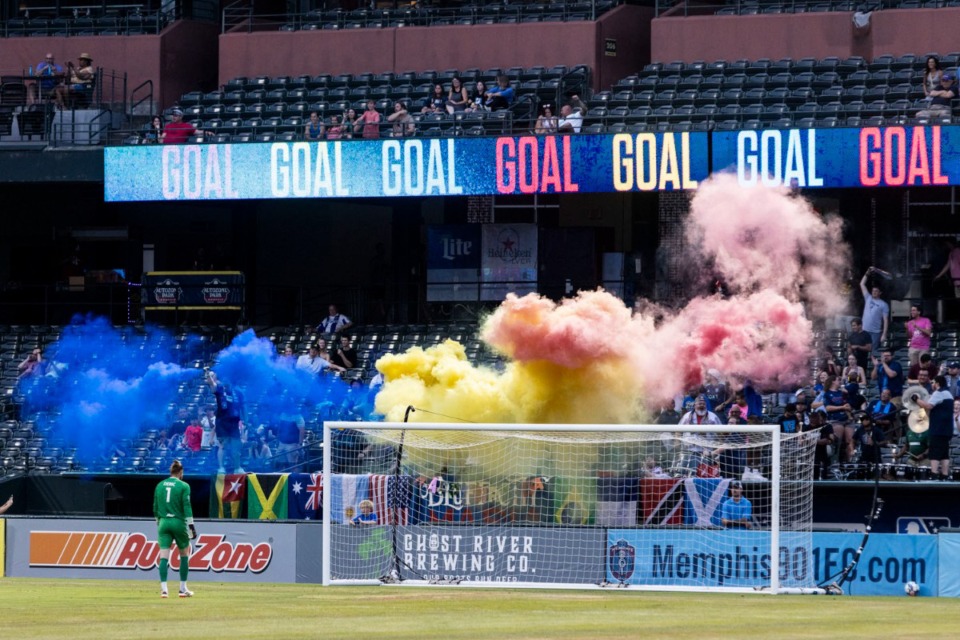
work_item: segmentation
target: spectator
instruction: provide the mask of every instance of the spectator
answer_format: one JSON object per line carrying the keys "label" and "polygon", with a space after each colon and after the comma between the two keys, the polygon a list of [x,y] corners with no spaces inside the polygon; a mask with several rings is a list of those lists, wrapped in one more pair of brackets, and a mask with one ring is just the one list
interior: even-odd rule
{"label": "spectator", "polygon": [[95,75],[95,70],[92,65],[92,59],[89,54],[83,53],[78,57],[79,67],[74,66],[72,61],[67,63],[68,82],[57,87],[54,92],[54,98],[59,109],[65,109],[70,96],[74,94],[88,92],[92,87]]}
{"label": "spectator", "polygon": [[339,312],[336,304],[330,304],[328,308],[328,317],[321,321],[315,329],[319,332],[334,334],[342,332],[354,325],[349,318]]}
{"label": "spectator", "polygon": [[190,416],[188,408],[184,406],[178,407],[178,409],[176,418],[167,430],[168,442],[172,442],[173,438],[182,437],[190,423]]}
{"label": "spectator", "polygon": [[280,357],[281,361],[295,365],[297,359],[295,355],[293,347],[290,345],[285,345],[283,353]]}
{"label": "spectator", "polygon": [[911,366],[918,363],[921,355],[929,353],[931,345],[931,339],[933,332],[933,328],[931,320],[922,316],[918,305],[911,305],[910,310],[910,319],[905,322],[907,333],[910,338],[908,352],[909,361]]}
{"label": "spectator", "polygon": [[954,436],[960,435],[960,399],[955,399],[954,401],[953,420]]}
{"label": "spectator", "polygon": [[330,362],[321,356],[318,344],[310,345],[308,354],[302,355],[297,359],[296,368],[317,375],[326,369],[330,367]]}
{"label": "spectator", "polygon": [[854,383],[861,385],[866,385],[866,374],[864,368],[860,366],[854,354],[848,355],[847,365],[843,370],[841,376],[845,383],[845,384]]}
{"label": "spectator", "polygon": [[870,415],[864,414],[860,417],[860,425],[856,430],[852,438],[848,443],[848,459],[853,459],[855,453],[858,448],[860,455],[860,461],[869,463],[877,466],[881,460],[881,446],[887,443],[883,433],[876,428]]}
{"label": "spectator", "polygon": [[954,85],[954,78],[951,74],[945,73],[940,76],[940,86],[930,91],[927,97],[929,102],[928,107],[917,112],[916,117],[921,118],[933,118],[947,116],[951,115],[952,107],[952,101],[958,96],[956,88]]}
{"label": "spectator", "polygon": [[827,479],[828,471],[836,451],[838,440],[834,427],[824,421],[824,414],[820,412],[815,412],[810,415],[809,427],[804,430],[819,431],[819,436],[815,450],[814,462],[815,466],[814,473],[815,479]]}
{"label": "spectator", "polygon": [[926,61],[923,77],[923,88],[927,101],[931,98],[932,91],[939,90],[941,78],[943,74],[938,59],[933,56],[929,56]]}
{"label": "spectator", "polygon": [[451,114],[464,111],[469,101],[467,92],[459,76],[454,76],[451,80],[451,85],[449,90],[445,107],[447,112]]}
{"label": "spectator", "polygon": [[376,102],[371,99],[367,101],[367,108],[357,119],[354,124],[354,132],[360,132],[363,139],[378,139],[380,136],[380,127],[381,115],[376,109]]}
{"label": "spectator", "polygon": [[927,390],[927,392],[932,393],[933,389],[932,382],[933,378],[927,369],[920,369],[917,376],[916,385],[920,386]]}
{"label": "spectator", "polygon": [[359,504],[359,513],[350,521],[351,525],[378,525],[378,517],[374,510],[374,503],[368,499],[364,499]]}
{"label": "spectator", "polygon": [[[718,425],[722,424],[719,417],[714,413],[708,410],[705,396],[699,394],[694,401],[693,409],[687,412],[680,418],[679,425]],[[687,446],[687,451],[691,454],[693,467],[697,468],[706,452],[702,446],[695,445]],[[696,434],[695,438],[706,440],[712,439],[712,434]],[[657,421],[660,425],[666,423]],[[664,418],[663,413],[660,418]]]}
{"label": "spectator", "polygon": [[927,460],[929,452],[929,433],[927,424],[925,423],[910,424],[910,428],[906,430],[906,436],[903,444],[901,448],[895,455],[895,459],[899,462],[906,456],[906,464],[915,467],[919,466]]}
{"label": "spectator", "polygon": [[497,86],[487,90],[487,99],[485,103],[489,111],[497,111],[507,109],[512,105],[515,97],[515,91],[510,84],[507,76],[502,74],[497,77]]}
{"label": "spectator", "polygon": [[41,78],[37,84],[38,98],[45,100],[52,96],[59,80],[64,74],[62,66],[55,62],[55,58],[53,53],[47,53],[44,60],[39,63],[36,67],[35,74]]}
{"label": "spectator", "polygon": [[955,297],[960,298],[960,247],[953,241],[947,240],[948,255],[947,262],[938,274],[934,277],[934,281],[944,276],[949,272],[953,285]]}
{"label": "spectator", "polygon": [[[863,321],[855,318],[851,320],[851,331],[847,337],[847,354],[853,354],[857,359],[858,365],[862,367],[866,370],[869,357],[872,350],[872,338],[870,334],[863,330]],[[838,375],[840,371],[832,372],[831,370],[830,375]]]}
{"label": "spectator", "polygon": [[884,349],[879,360],[874,356],[873,361],[874,367],[871,374],[872,379],[877,380],[878,388],[881,392],[887,390],[890,392],[891,400],[898,409],[901,405],[902,399],[901,397],[904,384],[904,375],[900,363],[894,360],[891,349]]}
{"label": "spectator", "polygon": [[325,138],[325,127],[323,121],[321,120],[317,111],[312,111],[306,124],[304,130],[304,139],[308,141],[317,141]]}
{"label": "spectator", "polygon": [[872,353],[878,352],[882,342],[886,341],[889,325],[889,305],[880,298],[882,292],[879,287],[873,286],[869,292],[866,285],[868,276],[876,271],[872,265],[865,273],[860,282],[860,288],[864,298],[864,307],[862,321],[863,329],[870,334],[872,341]]}
{"label": "spectator", "polygon": [[265,462],[273,457],[273,453],[267,441],[267,436],[265,428],[262,424],[258,429],[249,436],[247,444],[247,450],[250,459],[258,462],[254,466],[261,469],[265,467]]}
{"label": "spectator", "polygon": [[203,409],[203,414],[199,419],[199,423],[202,429],[201,449],[209,449],[218,445],[216,434],[216,416],[215,412],[216,408],[212,405],[208,405]]}
{"label": "spectator", "polygon": [[572,95],[569,103],[562,105],[560,113],[561,118],[558,125],[559,132],[564,133],[580,133],[582,128],[583,118],[586,112],[586,108],[577,95]]}
{"label": "spectator", "polygon": [[746,421],[751,414],[750,408],[747,402],[745,390],[742,389],[735,392],[733,402],[730,406],[728,414],[736,408],[739,408],[740,417]]}
{"label": "spectator", "polygon": [[868,406],[868,413],[872,418],[874,422],[883,432],[896,441],[899,441],[899,433],[897,420],[898,414],[898,408],[891,400],[891,393],[889,389],[885,389],[881,393],[879,398]]}
{"label": "spectator", "polygon": [[485,84],[482,80],[477,80],[473,93],[466,109],[467,112],[486,111],[487,90]]}
{"label": "spectator", "polygon": [[329,140],[338,140],[344,137],[344,128],[341,124],[340,116],[334,115],[330,119],[330,125],[326,130],[326,138]]}
{"label": "spectator", "polygon": [[182,447],[194,452],[199,452],[202,447],[202,442],[204,435],[204,429],[195,418],[186,428],[182,440]]}
{"label": "spectator", "polygon": [[45,365],[43,360],[42,351],[38,348],[34,348],[28,356],[18,366],[18,379],[23,379],[32,376],[42,376]]}
{"label": "spectator", "polygon": [[936,376],[932,382],[934,391],[927,400],[919,398],[916,393],[911,398],[916,404],[927,411],[929,418],[929,451],[931,475],[932,479],[950,480],[950,441],[954,433],[954,421],[953,416],[954,398],[945,388],[946,382],[943,376]]}
{"label": "spectator", "polygon": [[[842,375],[842,369],[837,362],[833,352],[829,349],[825,350],[823,359],[821,362],[819,370],[821,372],[825,372],[829,375]],[[867,345],[870,344],[869,334],[863,332],[867,340]]]}
{"label": "spectator", "polygon": [[351,339],[349,336],[340,334],[339,344],[334,345],[335,350],[331,358],[331,362],[346,369],[356,368],[358,360],[357,351],[351,345]]}
{"label": "spectator", "polygon": [[732,399],[729,386],[726,382],[721,381],[721,373],[715,369],[710,369],[707,373],[707,377],[706,382],[702,388],[703,393],[706,397],[708,409],[717,412],[723,411]]}
{"label": "spectator", "polygon": [[732,480],[729,485],[729,498],[724,501],[721,507],[721,524],[727,528],[752,528],[752,503],[742,495],[743,491],[743,487],[741,482],[737,480]]}
{"label": "spectator", "polygon": [[779,421],[780,429],[783,434],[796,434],[802,432],[802,423],[797,413],[797,405],[794,403],[788,403],[785,407],[784,412]]}
{"label": "spectator", "polygon": [[446,105],[447,99],[444,94],[442,85],[438,84],[435,84],[432,92],[423,108],[421,109],[421,113],[425,114],[440,113],[444,113],[446,110]]}
{"label": "spectator", "polygon": [[926,378],[923,382],[929,383],[935,376],[939,374],[939,368],[928,353],[920,356],[917,363],[909,368],[907,376],[907,384],[916,384],[921,383],[921,372],[926,372]]}
{"label": "spectator", "polygon": [[245,414],[244,400],[242,394],[231,386],[220,382],[215,372],[207,371],[207,382],[214,394],[216,401],[216,433],[220,446],[221,459],[219,473],[224,473],[226,468],[233,469],[232,473],[245,473],[244,469],[240,465],[239,457]]}
{"label": "spectator", "polygon": [[835,430],[844,435],[844,439],[847,443],[851,442],[854,431],[848,424],[852,407],[847,401],[841,388],[840,378],[831,375],[825,383],[826,387],[823,393],[822,405],[827,417],[827,421],[834,425]]}
{"label": "spectator", "polygon": [[342,123],[343,134],[342,137],[346,139],[352,139],[354,130],[357,128],[358,117],[354,108],[350,108],[345,111]]}
{"label": "spectator", "polygon": [[296,465],[299,460],[305,438],[306,430],[305,422],[302,415],[284,413],[279,416],[277,427],[277,455],[281,457],[281,462],[285,462],[289,465]]}
{"label": "spectator", "polygon": [[148,144],[159,144],[162,138],[164,128],[162,118],[158,115],[154,115],[151,119],[150,125],[143,137],[143,143]]}
{"label": "spectator", "polygon": [[947,363],[944,367],[945,371],[944,375],[947,385],[946,389],[956,398],[960,398],[960,361],[953,360]]}
{"label": "spectator", "polygon": [[392,122],[393,124],[391,135],[394,137],[406,137],[415,135],[416,130],[414,119],[409,113],[403,101],[398,100],[394,105],[394,112],[387,117],[388,122]]}
{"label": "spectator", "polygon": [[194,135],[205,135],[206,132],[199,129],[189,123],[183,122],[183,111],[178,108],[171,110],[171,122],[167,123],[163,130],[160,140],[163,144],[182,144],[186,142]]}
{"label": "spectator", "polygon": [[535,133],[540,134],[553,134],[557,132],[558,126],[558,121],[557,117],[553,115],[552,106],[546,103],[541,106],[540,114],[537,119],[535,126]]}
{"label": "spectator", "polygon": [[382,387],[385,381],[382,373],[378,371],[377,374],[372,377],[369,383],[369,390],[374,391]]}

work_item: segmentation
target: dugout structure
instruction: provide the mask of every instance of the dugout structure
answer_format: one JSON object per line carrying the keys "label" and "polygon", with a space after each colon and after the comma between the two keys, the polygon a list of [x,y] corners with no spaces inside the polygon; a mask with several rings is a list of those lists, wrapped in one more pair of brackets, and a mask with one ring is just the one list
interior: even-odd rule
{"label": "dugout structure", "polygon": [[[639,589],[798,592],[816,588],[809,554],[812,546],[812,474],[816,432],[784,436],[777,425],[662,426],[658,425],[545,425],[329,422],[324,424],[323,584],[385,584],[583,588],[621,587]],[[743,473],[745,468],[760,469],[761,476]]]}

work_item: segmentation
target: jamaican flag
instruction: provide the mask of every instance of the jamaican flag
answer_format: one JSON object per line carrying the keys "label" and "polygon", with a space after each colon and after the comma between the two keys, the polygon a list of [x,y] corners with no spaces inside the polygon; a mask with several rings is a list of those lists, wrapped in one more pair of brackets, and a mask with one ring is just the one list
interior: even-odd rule
{"label": "jamaican flag", "polygon": [[249,519],[274,520],[288,517],[288,503],[287,482],[288,474],[248,474],[247,506]]}

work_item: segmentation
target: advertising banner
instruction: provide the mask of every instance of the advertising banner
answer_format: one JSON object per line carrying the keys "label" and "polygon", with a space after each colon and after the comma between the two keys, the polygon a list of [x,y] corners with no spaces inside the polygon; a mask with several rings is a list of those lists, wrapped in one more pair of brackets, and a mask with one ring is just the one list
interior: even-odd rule
{"label": "advertising banner", "polygon": [[240,272],[149,272],[144,275],[142,284],[143,308],[148,311],[167,310],[241,310],[244,302],[244,275]]}
{"label": "advertising banner", "polygon": [[707,174],[707,133],[669,132],[637,134],[374,140],[135,146],[107,147],[104,154],[105,201],[220,200],[295,198],[333,198],[581,193],[693,189]]}
{"label": "advertising banner", "polygon": [[712,172],[729,171],[735,173],[741,186],[782,185],[804,188],[935,186],[960,184],[960,126],[895,126],[880,128],[857,128],[726,131],[712,133]]}
{"label": "advertising banner", "polygon": [[431,302],[440,301],[478,301],[481,260],[481,225],[429,225],[427,231],[427,300]]}
{"label": "advertising banner", "polygon": [[[644,530],[620,529],[607,532],[607,581],[634,584],[673,586],[704,586],[751,587],[770,585],[771,565],[769,532],[736,530]],[[920,595],[938,595],[937,537],[918,535],[873,534],[870,538],[857,566],[849,575],[843,589],[847,595],[903,595],[903,584],[912,580],[920,584]],[[829,533],[812,533],[812,546],[808,546],[806,535],[786,532],[781,535],[779,554],[779,578],[782,587],[811,586],[833,581],[853,559],[863,536],[859,534]]]}
{"label": "advertising banner", "polygon": [[[937,595],[953,597],[960,597],[960,576],[954,568],[960,565],[960,535],[942,533],[937,536],[939,559],[943,566],[952,569],[939,572],[939,590]],[[920,595],[926,595],[922,585]]]}
{"label": "advertising banner", "polygon": [[[154,520],[16,518],[7,523],[6,549],[7,575],[14,577],[34,577],[132,579],[143,580],[155,577],[159,558],[156,524]],[[236,521],[228,523],[197,522],[199,537],[193,541],[190,562],[191,580],[205,581],[258,582],[292,583],[297,581],[297,525],[265,522]],[[179,554],[173,553],[170,564],[174,570],[179,567]]]}
{"label": "advertising banner", "polygon": [[521,296],[536,291],[538,259],[538,239],[537,224],[523,224],[503,225],[489,224],[483,225],[482,258],[482,275],[481,300],[502,301],[507,293],[514,293]]}
{"label": "advertising banner", "polygon": [[529,582],[595,584],[603,580],[604,533],[602,529],[585,529],[561,527],[528,527],[506,530],[502,527],[399,525],[394,549],[391,527],[366,527],[332,526],[331,545],[338,552],[332,555],[332,574],[359,579],[374,579],[389,574],[395,550],[400,562],[402,579],[465,580],[485,582]]}

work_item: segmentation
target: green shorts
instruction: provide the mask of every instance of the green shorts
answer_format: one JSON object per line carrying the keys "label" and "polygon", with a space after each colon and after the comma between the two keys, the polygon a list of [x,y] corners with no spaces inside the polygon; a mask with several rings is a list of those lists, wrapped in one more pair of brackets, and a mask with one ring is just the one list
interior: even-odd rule
{"label": "green shorts", "polygon": [[161,518],[158,527],[158,540],[160,549],[169,549],[174,541],[179,549],[185,549],[189,548],[189,535],[187,526],[184,520],[176,518]]}

